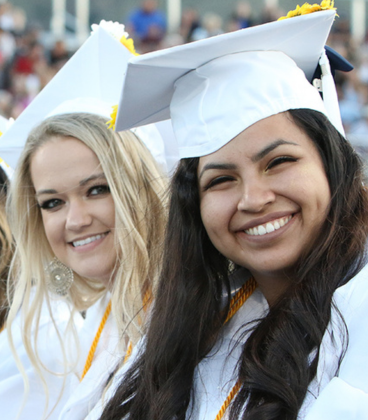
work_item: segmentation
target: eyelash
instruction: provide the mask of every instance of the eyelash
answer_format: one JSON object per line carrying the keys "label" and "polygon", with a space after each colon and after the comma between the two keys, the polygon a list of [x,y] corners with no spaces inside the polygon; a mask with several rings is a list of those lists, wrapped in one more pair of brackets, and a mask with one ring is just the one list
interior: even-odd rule
{"label": "eyelash", "polygon": [[[38,204],[39,207],[44,210],[53,210],[60,204],[62,200],[58,199],[49,199],[51,200],[47,200]],[[54,203],[57,202],[58,204],[51,205]]]}
{"label": "eyelash", "polygon": [[[266,170],[266,171],[285,162],[295,162],[299,159],[288,156],[282,156],[274,159],[267,165]],[[211,188],[217,185],[223,183],[221,182],[231,181],[233,178],[229,176],[221,176],[212,180],[206,185],[203,187],[203,191],[206,191]]]}
{"label": "eyelash", "polygon": [[[110,193],[110,187],[106,184],[99,184],[90,187],[87,192],[87,197],[94,196],[96,196]],[[61,199],[53,198],[40,203],[37,205],[42,209],[47,211],[51,211],[55,209],[61,205],[62,201]],[[97,190],[98,189],[100,191],[96,194],[92,194],[93,190]]]}
{"label": "eyelash", "polygon": [[286,162],[296,162],[298,159],[288,156],[282,156],[274,159],[267,165],[266,170],[266,171],[273,168],[273,167],[283,163]]}
{"label": "eyelash", "polygon": [[211,188],[215,186],[224,182],[233,180],[233,178],[229,176],[221,176],[212,180],[206,185],[203,187],[203,191],[206,191]]}
{"label": "eyelash", "polygon": [[98,195],[110,193],[110,188],[108,184],[98,184],[100,185],[95,185],[88,189],[87,196],[90,196],[93,190],[98,189],[102,192],[99,193],[94,195]]}

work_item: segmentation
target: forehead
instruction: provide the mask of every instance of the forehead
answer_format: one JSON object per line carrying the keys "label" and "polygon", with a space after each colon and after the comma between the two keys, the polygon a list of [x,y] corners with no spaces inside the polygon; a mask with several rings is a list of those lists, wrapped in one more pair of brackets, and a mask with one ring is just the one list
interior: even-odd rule
{"label": "forehead", "polygon": [[101,172],[100,163],[94,152],[80,140],[70,137],[53,137],[39,148],[33,155],[30,162],[30,169],[32,181],[36,189],[43,188],[51,188],[56,189],[69,188],[77,184],[82,180],[92,175],[97,172]]}

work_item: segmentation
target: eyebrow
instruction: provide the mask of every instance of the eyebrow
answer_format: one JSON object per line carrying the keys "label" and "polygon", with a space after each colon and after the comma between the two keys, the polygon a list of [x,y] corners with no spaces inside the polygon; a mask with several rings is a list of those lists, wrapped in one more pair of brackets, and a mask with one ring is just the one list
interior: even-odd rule
{"label": "eyebrow", "polygon": [[200,181],[201,178],[205,171],[213,169],[218,170],[232,170],[236,169],[237,166],[235,164],[217,163],[207,163],[203,168],[198,177],[198,181]]}
{"label": "eyebrow", "polygon": [[290,142],[282,139],[278,139],[270,144],[260,151],[253,156],[251,157],[251,161],[255,163],[259,161],[276,148],[280,146],[281,145],[291,145],[300,146],[296,143]]}
{"label": "eyebrow", "polygon": [[[101,179],[105,179],[106,181],[106,177],[104,173],[98,173],[100,174],[91,175],[91,176],[81,180],[79,183],[80,186],[84,186],[90,182],[96,180]],[[53,189],[43,189],[45,190],[41,190],[36,193],[36,197],[46,194],[57,194],[58,192],[57,190]]]}
{"label": "eyebrow", "polygon": [[79,184],[81,186],[83,186],[87,184],[92,181],[99,179],[105,179],[106,181],[106,177],[104,173],[103,172],[95,175],[91,175],[91,176],[80,181]]}
{"label": "eyebrow", "polygon": [[[273,142],[257,153],[251,157],[251,161],[255,163],[259,161],[272,151],[278,147],[282,145],[291,145],[300,146],[296,143],[290,142],[282,139],[278,139]],[[204,166],[198,177],[199,182],[205,171],[213,169],[218,170],[232,170],[236,169],[237,165],[233,164],[210,162]]]}

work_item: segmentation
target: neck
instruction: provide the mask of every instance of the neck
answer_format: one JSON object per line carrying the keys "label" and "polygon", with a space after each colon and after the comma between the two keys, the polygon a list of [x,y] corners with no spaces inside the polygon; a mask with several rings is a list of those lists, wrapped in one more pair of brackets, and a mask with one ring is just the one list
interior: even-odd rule
{"label": "neck", "polygon": [[291,279],[289,275],[285,273],[276,274],[274,273],[270,274],[260,273],[252,273],[253,276],[260,290],[268,302],[269,306],[271,306],[283,295],[290,285]]}

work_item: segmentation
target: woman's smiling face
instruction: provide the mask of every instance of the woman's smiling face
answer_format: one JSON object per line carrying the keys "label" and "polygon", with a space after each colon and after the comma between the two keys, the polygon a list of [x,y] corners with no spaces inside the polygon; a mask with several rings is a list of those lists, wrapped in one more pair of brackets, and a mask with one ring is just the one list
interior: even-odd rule
{"label": "woman's smiling face", "polygon": [[252,125],[216,152],[199,159],[198,176],[200,196],[200,209],[203,223],[214,246],[225,256],[236,263],[249,269],[255,277],[278,277],[293,273],[293,268],[301,255],[310,249],[327,215],[330,201],[330,189],[321,158],[315,146],[308,136],[295,124],[287,112],[266,118]]}
{"label": "woman's smiling face", "polygon": [[40,207],[45,233],[49,243],[56,257],[62,262],[82,277],[98,280],[106,284],[109,280],[115,265],[117,256],[114,243],[115,229],[115,207],[106,178],[97,157],[92,150],[79,140],[69,137],[60,137],[51,139],[38,149],[32,157],[31,162],[31,175],[36,195],[36,199]]}

